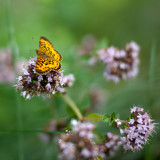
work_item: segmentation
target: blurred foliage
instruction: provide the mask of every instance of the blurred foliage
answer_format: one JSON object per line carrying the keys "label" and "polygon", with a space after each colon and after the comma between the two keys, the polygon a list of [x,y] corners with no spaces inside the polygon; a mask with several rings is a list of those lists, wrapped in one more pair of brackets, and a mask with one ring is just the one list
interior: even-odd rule
{"label": "blurred foliage", "polygon": [[[68,93],[83,112],[90,104],[89,92],[92,88],[103,90],[105,99],[102,103],[92,110],[92,112],[101,114],[114,112],[119,113],[122,119],[127,117],[133,104],[142,106],[151,113],[156,122],[160,122],[160,83],[159,62],[160,56],[159,52],[160,34],[159,30],[160,26],[160,22],[159,18],[160,12],[159,8],[160,4],[159,0],[102,0],[66,0],[15,0],[10,2],[11,22],[14,28],[10,28],[8,21],[7,14],[8,1],[0,0],[0,48],[4,48],[9,46],[10,42],[9,30],[14,29],[14,37],[19,48],[19,58],[27,58],[36,56],[34,49],[38,48],[39,37],[44,36],[50,40],[63,57],[62,66],[66,75],[68,73],[72,73],[76,76],[76,81],[73,87],[68,90]],[[17,103],[20,104],[21,111],[22,129],[29,130],[42,129],[45,124],[52,118],[60,119],[64,117],[68,120],[72,114],[67,108],[66,104],[61,98],[55,97],[52,99],[34,98],[29,101],[25,101],[14,89],[13,85],[5,84],[0,84],[0,148],[0,159],[9,160],[17,160],[19,156],[25,159],[36,160],[44,159],[46,160],[55,159],[57,152],[57,148],[56,141],[50,144],[46,144],[41,141],[37,133],[25,133],[21,134],[22,143],[18,144],[18,133],[2,133],[6,130],[10,130],[18,128]],[[99,42],[106,37],[109,45],[114,45],[121,48],[128,42],[132,40],[136,41],[141,47],[140,59],[141,61],[139,74],[137,78],[115,84],[112,82],[107,82],[103,75],[104,66],[100,63],[93,68],[88,66],[86,60],[79,55],[76,49],[77,44],[81,43],[83,37],[88,34],[93,34]],[[122,154],[120,153],[111,159],[135,160],[146,159],[144,160],[156,159],[160,159],[160,135],[158,129],[151,139],[150,143],[141,151],[133,153],[128,152]],[[98,122],[98,127],[102,135],[109,131],[117,132],[102,122]]]}

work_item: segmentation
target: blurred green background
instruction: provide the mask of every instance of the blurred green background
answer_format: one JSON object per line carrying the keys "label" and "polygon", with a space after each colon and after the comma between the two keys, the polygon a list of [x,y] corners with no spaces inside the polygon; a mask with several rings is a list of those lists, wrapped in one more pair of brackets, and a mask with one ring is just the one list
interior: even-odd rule
{"label": "blurred green background", "polygon": [[[82,111],[87,107],[91,105],[91,101],[89,95],[89,91],[102,91],[103,95],[103,101],[93,108],[92,112],[104,114],[113,112],[120,113],[121,119],[125,119],[128,115],[129,111],[133,104],[142,106],[151,113],[156,122],[160,122],[160,53],[160,49],[159,45],[160,41],[160,0],[65,0],[14,0],[10,1],[0,0],[0,48],[5,48],[9,47],[11,40],[9,35],[10,29],[14,29],[14,38],[19,49],[19,58],[27,58],[36,56],[34,49],[38,48],[38,43],[40,36],[44,36],[51,41],[63,57],[62,68],[65,74],[74,73],[76,80],[74,86],[68,89],[68,95],[72,98]],[[49,99],[37,98],[33,98],[27,101],[20,97],[20,93],[15,91],[13,84],[0,84],[0,159],[7,160],[27,160],[56,159],[57,151],[57,146],[56,141],[50,144],[46,144],[40,140],[38,133],[21,133],[3,132],[15,129],[19,129],[18,125],[24,130],[35,130],[42,129],[47,122],[53,117],[60,120],[63,117],[70,118],[73,113],[68,110],[64,101],[60,98]],[[101,64],[92,68],[87,65],[87,61],[77,53],[76,46],[82,43],[82,38],[89,34],[95,36],[97,40],[107,39],[109,45],[113,45],[122,48],[127,43],[133,40],[137,42],[141,47],[140,58],[140,70],[137,78],[131,80],[123,81],[117,84],[111,82],[107,82],[103,76],[104,66]],[[159,129],[157,126],[156,132],[151,139],[150,143],[141,151],[132,153],[128,152],[119,153],[111,159],[135,160],[146,159],[144,160],[160,159],[160,138]],[[102,135],[111,130],[117,134],[118,132],[112,129],[105,124],[99,123],[98,127]],[[9,25],[10,22],[13,28]]]}

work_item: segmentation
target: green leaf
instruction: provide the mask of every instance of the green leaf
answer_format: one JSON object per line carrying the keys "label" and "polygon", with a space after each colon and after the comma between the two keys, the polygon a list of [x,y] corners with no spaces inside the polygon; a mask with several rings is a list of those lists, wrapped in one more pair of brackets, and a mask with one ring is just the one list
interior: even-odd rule
{"label": "green leaf", "polygon": [[93,113],[88,115],[84,118],[88,119],[87,118],[90,120],[97,122],[97,121],[101,121],[103,117],[104,116],[99,114]]}
{"label": "green leaf", "polygon": [[114,111],[111,115],[111,118],[114,119],[116,118],[116,115]]}
{"label": "green leaf", "polygon": [[68,130],[72,130],[72,126],[70,125],[63,129],[64,131]]}
{"label": "green leaf", "polygon": [[96,160],[105,160],[100,156],[95,157],[98,159]]}
{"label": "green leaf", "polygon": [[130,118],[131,120],[133,116],[131,113],[127,119],[129,122]]}
{"label": "green leaf", "polygon": [[105,122],[109,122],[110,120],[110,115],[106,113],[105,115],[104,113],[102,120]]}
{"label": "green leaf", "polygon": [[117,124],[116,123],[115,121],[111,121],[110,125],[113,127]]}
{"label": "green leaf", "polygon": [[116,119],[120,119],[120,115],[118,113],[116,116]]}

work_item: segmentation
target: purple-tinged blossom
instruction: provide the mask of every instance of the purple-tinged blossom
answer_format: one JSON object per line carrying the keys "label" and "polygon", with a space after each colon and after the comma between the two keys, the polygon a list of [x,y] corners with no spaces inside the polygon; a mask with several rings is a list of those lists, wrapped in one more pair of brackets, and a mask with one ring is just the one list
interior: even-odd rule
{"label": "purple-tinged blossom", "polygon": [[78,123],[79,122],[75,119],[72,119],[70,123],[71,123],[72,126],[76,126]]}
{"label": "purple-tinged blossom", "polygon": [[22,76],[18,76],[17,80],[18,78],[18,81],[20,81],[22,80]]}
{"label": "purple-tinged blossom", "polygon": [[26,91],[22,91],[24,92],[21,92],[21,96],[25,97],[26,93]]}
{"label": "purple-tinged blossom", "polygon": [[38,82],[41,82],[43,80],[43,76],[41,75],[39,75],[38,78]]}
{"label": "purple-tinged blossom", "polygon": [[49,82],[45,87],[48,91],[51,89],[51,86]]}
{"label": "purple-tinged blossom", "polygon": [[[59,157],[62,159],[83,159],[88,160],[93,159],[97,156],[99,155],[99,147],[90,139],[94,137],[92,132],[95,126],[92,123],[88,122],[83,122],[81,123],[74,119],[71,122],[72,127],[72,131],[69,132],[69,134],[61,134],[59,141],[59,146],[60,152]],[[68,146],[72,146],[70,150],[68,147]]]}
{"label": "purple-tinged blossom", "polygon": [[58,87],[57,90],[58,91],[61,93],[66,93],[66,89],[61,87]]}
{"label": "purple-tinged blossom", "polygon": [[131,108],[131,113],[142,112],[143,112],[144,109],[139,107],[133,106],[135,107]]}
{"label": "purple-tinged blossom", "polygon": [[64,158],[68,160],[71,160],[75,158],[76,149],[75,144],[74,144],[70,142],[65,142],[60,139],[59,142],[59,146],[61,150],[64,150],[60,153],[62,154],[59,154],[59,158],[62,159]]}
{"label": "purple-tinged blossom", "polygon": [[118,127],[121,126],[122,122],[121,123],[120,119],[116,119],[115,122],[116,122]]}
{"label": "purple-tinged blossom", "polygon": [[153,121],[148,113],[143,111],[144,109],[139,107],[133,106],[135,107],[131,108],[131,114],[132,118],[127,122],[126,123],[126,128],[122,129],[121,130],[121,135],[122,135],[121,139],[123,143],[123,147],[125,150],[129,150],[136,151],[142,149],[144,146],[148,141],[148,137],[152,134],[155,128],[156,123],[153,123]]}
{"label": "purple-tinged blossom", "polygon": [[72,86],[75,80],[75,78],[73,74],[70,74],[63,77],[63,83],[69,86]]}
{"label": "purple-tinged blossom", "polygon": [[23,67],[22,71],[23,70],[24,75],[29,75],[29,72],[25,69]]}
{"label": "purple-tinged blossom", "polygon": [[[103,144],[97,144],[95,140],[96,140],[96,137],[93,131],[95,127],[95,125],[89,122],[78,122],[77,120],[73,119],[71,121],[71,125],[72,131],[69,132],[69,134],[61,134],[59,141],[59,146],[60,152],[59,157],[62,159],[82,159],[89,160],[94,159],[98,156],[100,156],[103,158],[109,158],[107,157],[113,155],[116,150],[122,145],[122,143],[119,136],[112,133],[107,133],[103,142],[101,143]],[[70,148],[70,145],[71,146],[73,147]]]}
{"label": "purple-tinged blossom", "polygon": [[12,53],[10,49],[0,49],[0,83],[4,83],[2,84],[9,83],[7,84],[11,83],[10,84],[14,82],[15,78],[15,75],[13,63],[13,58]]}
{"label": "purple-tinged blossom", "polygon": [[82,40],[82,43],[78,46],[79,54],[82,56],[87,56],[91,55],[91,51],[92,52],[96,45],[96,41],[97,41],[95,37],[92,35],[85,35]]}
{"label": "purple-tinged blossom", "polygon": [[[20,94],[24,97],[26,97],[26,99],[30,99],[33,96],[38,96],[42,95],[42,96],[46,97],[47,94],[49,96],[55,94],[58,92],[62,93],[66,93],[66,87],[70,87],[73,83],[74,82],[73,77],[70,73],[68,76],[69,77],[66,82],[66,76],[64,76],[63,71],[52,71],[48,73],[45,75],[38,75],[36,72],[35,68],[37,57],[30,59],[25,67],[25,68],[21,69],[23,70],[23,75],[20,75],[17,79],[17,84],[16,86],[17,90],[21,90],[22,94]],[[26,91],[26,95],[24,96],[24,91]]]}
{"label": "purple-tinged blossom", "polygon": [[48,82],[52,82],[52,77],[50,75],[48,78]]}
{"label": "purple-tinged blossom", "polygon": [[98,145],[99,149],[99,154],[102,158],[106,159],[104,158],[108,158],[108,156],[112,156],[116,153],[114,152],[117,151],[120,147],[122,145],[122,141],[121,141],[119,136],[113,133],[108,132],[105,136],[105,138],[103,143]]}
{"label": "purple-tinged blossom", "polygon": [[27,101],[27,99],[30,100],[31,98],[30,94],[27,94],[26,99]]}
{"label": "purple-tinged blossom", "polygon": [[94,56],[92,57],[88,60],[88,63],[90,66],[94,66],[98,61],[98,57]]}
{"label": "purple-tinged blossom", "polygon": [[139,46],[134,42],[130,42],[132,43],[127,44],[123,50],[120,50],[112,46],[106,49],[102,49],[98,50],[98,55],[99,57],[103,62],[106,66],[106,71],[105,69],[104,76],[109,80],[111,80],[115,82],[116,83],[120,81],[122,79],[126,79],[135,77],[138,73],[139,57],[138,59],[139,51]]}
{"label": "purple-tinged blossom", "polygon": [[93,131],[95,127],[94,124],[93,124],[89,122],[84,122],[80,123],[77,123],[77,124],[73,126],[73,131],[79,135],[81,137],[86,137],[90,139],[94,138],[93,137]]}
{"label": "purple-tinged blossom", "polygon": [[31,82],[31,77],[29,75],[26,79],[27,84],[30,84]]}
{"label": "purple-tinged blossom", "polygon": [[130,124],[134,124],[135,120],[134,119],[130,119],[128,123]]}

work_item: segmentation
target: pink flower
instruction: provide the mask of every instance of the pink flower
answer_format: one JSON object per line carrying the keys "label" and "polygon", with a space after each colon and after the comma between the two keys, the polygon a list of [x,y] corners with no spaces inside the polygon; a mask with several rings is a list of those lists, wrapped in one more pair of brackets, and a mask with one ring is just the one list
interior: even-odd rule
{"label": "pink flower", "polygon": [[145,144],[147,143],[148,139],[149,136],[151,135],[155,128],[155,123],[153,123],[153,121],[150,117],[150,116],[147,112],[143,112],[144,109],[139,107],[134,106],[131,110],[132,118],[130,119],[126,125],[127,126],[126,128],[122,130],[121,135],[122,135],[121,140],[122,140],[124,144],[123,143],[123,147],[125,150],[129,150],[136,151],[142,149]]}
{"label": "pink flower", "polygon": [[[34,96],[40,96],[41,94],[46,97],[47,94],[49,96],[55,94],[58,92],[63,93],[63,94],[66,93],[66,87],[68,87],[72,85],[74,80],[74,76],[71,74],[67,77],[66,78],[63,74],[63,71],[50,71],[52,72],[45,74],[47,75],[37,75],[36,71],[35,70],[35,66],[37,58],[37,57],[30,59],[28,63],[27,64],[29,65],[22,69],[23,71],[23,75],[20,75],[17,79],[17,84],[16,86],[17,90],[21,90],[22,94],[21,95],[27,99],[29,99]],[[64,80],[63,79],[67,79],[64,83]],[[27,95],[23,95],[26,93],[27,93]]]}
{"label": "pink flower", "polygon": [[138,73],[138,67],[139,61],[138,57],[139,53],[139,47],[135,42],[131,42],[125,46],[125,49],[121,50],[118,49],[112,46],[106,49],[102,49],[98,50],[98,55],[99,57],[105,65],[106,66],[106,70],[104,72],[104,76],[109,80],[111,80],[115,82],[116,83],[120,81],[122,79],[126,79],[135,77]]}

